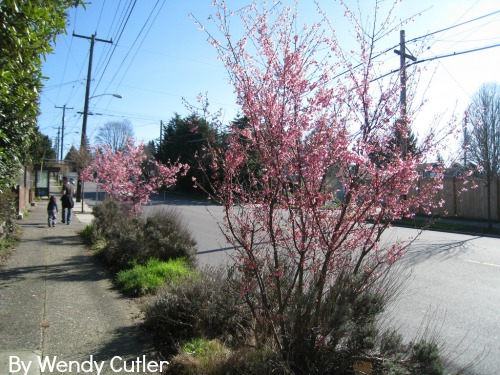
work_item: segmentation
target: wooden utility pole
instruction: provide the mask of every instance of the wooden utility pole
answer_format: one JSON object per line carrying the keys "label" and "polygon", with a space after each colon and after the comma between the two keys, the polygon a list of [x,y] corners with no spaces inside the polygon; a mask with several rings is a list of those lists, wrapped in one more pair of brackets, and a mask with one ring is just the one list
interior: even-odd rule
{"label": "wooden utility pole", "polygon": [[92,34],[91,37],[84,36],[73,33],[73,36],[81,38],[90,39],[91,42],[90,47],[88,70],[86,87],[84,108],[83,117],[82,129],[81,142],[81,147],[86,147],[87,140],[86,137],[86,131],[88,111],[89,106],[90,88],[92,69],[93,52],[94,48],[95,41],[98,41],[113,44],[112,40],[107,40],[96,38],[96,34]]}
{"label": "wooden utility pole", "polygon": [[62,107],[58,106],[55,106],[55,108],[59,108],[63,109],[62,122],[61,140],[60,159],[63,160],[64,141],[64,137],[65,119],[65,113],[66,109],[74,109],[71,107],[66,107],[66,105],[65,103]]}
{"label": "wooden utility pole", "polygon": [[463,132],[464,136],[463,145],[463,156],[464,168],[467,168],[467,156],[468,138],[467,125],[468,119],[468,115],[466,111],[464,118]]}
{"label": "wooden utility pole", "polygon": [[[86,87],[84,109],[82,127],[81,141],[80,148],[80,153],[83,153],[87,146],[87,141],[86,132],[88,112],[89,107],[90,87],[92,68],[93,51],[94,47],[95,41],[98,41],[112,44],[112,40],[97,39],[95,33],[89,37],[76,34],[73,31],[73,36],[86,39],[90,39],[91,42],[90,47],[88,70]],[[82,213],[83,211],[82,182],[80,176],[80,171],[79,171],[77,188],[77,192],[76,201],[78,202],[82,201]]]}
{"label": "wooden utility pole", "polygon": [[160,120],[160,130],[159,147],[159,152],[161,152],[162,145],[163,133],[163,122],[164,121]]}
{"label": "wooden utility pole", "polygon": [[[60,139],[60,127],[58,127],[56,142],[56,161],[57,161],[59,153]],[[61,158],[62,161],[62,156]],[[61,154],[62,155],[62,151]]]}
{"label": "wooden utility pole", "polygon": [[400,102],[400,117],[401,125],[405,128],[407,135],[400,140],[401,142],[402,151],[403,155],[406,155],[407,151],[408,132],[407,125],[407,113],[406,90],[407,83],[406,68],[406,60],[407,58],[413,61],[417,60],[411,53],[407,54],[406,52],[405,39],[405,31],[401,29],[400,34],[400,50],[394,50],[394,52],[400,56],[400,83],[401,87]]}

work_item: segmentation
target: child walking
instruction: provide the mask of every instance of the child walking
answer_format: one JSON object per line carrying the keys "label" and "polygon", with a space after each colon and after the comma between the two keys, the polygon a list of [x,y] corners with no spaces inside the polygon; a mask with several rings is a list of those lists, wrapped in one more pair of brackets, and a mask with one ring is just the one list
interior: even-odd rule
{"label": "child walking", "polygon": [[56,222],[57,218],[58,208],[56,200],[54,196],[50,196],[50,199],[47,207],[48,217],[48,226],[51,227],[55,227]]}

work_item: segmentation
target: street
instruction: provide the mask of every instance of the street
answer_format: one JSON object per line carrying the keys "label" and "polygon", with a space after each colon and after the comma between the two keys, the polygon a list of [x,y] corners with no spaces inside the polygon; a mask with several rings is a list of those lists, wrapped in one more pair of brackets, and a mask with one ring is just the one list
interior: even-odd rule
{"label": "street", "polygon": [[[430,231],[425,231],[416,241],[399,265],[402,272],[411,271],[406,286],[399,298],[389,307],[388,319],[394,327],[400,328],[407,338],[417,338],[421,336],[435,337],[450,361],[450,370],[473,363],[475,374],[500,374],[500,239]],[[390,233],[395,238],[407,238],[416,234],[415,230],[403,228],[393,228]]]}
{"label": "street", "polygon": [[[425,231],[417,238],[404,258],[398,262],[395,271],[405,282],[405,287],[399,296],[389,307],[381,323],[381,327],[394,327],[404,333],[406,340],[417,340],[422,337],[436,339],[449,361],[446,373],[473,363],[474,368],[466,372],[485,375],[500,374],[500,239],[431,231]],[[198,257],[200,266],[231,262],[231,248],[224,239],[215,221],[223,218],[221,206],[207,204],[202,201],[192,200],[172,194],[156,199],[150,206],[145,207],[145,215],[150,210],[165,206],[176,208],[181,212],[198,242]],[[406,228],[393,228],[386,232],[384,240],[389,242],[414,238],[418,235],[418,230]],[[94,205],[95,193],[89,185],[87,204]]]}

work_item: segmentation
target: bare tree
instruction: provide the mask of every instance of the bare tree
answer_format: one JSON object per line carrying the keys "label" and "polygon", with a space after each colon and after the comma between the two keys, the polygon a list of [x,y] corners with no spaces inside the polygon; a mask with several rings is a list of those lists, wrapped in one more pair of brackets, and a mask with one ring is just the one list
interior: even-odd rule
{"label": "bare tree", "polygon": [[113,152],[121,151],[127,146],[129,138],[134,138],[135,134],[131,122],[126,119],[121,121],[111,121],[106,123],[101,127],[99,128],[98,133],[96,137],[96,141],[98,145],[108,145]]}
{"label": "bare tree", "polygon": [[500,85],[497,83],[484,83],[473,96],[467,111],[468,118],[468,122],[471,127],[470,136],[468,140],[471,162],[477,166],[487,189],[488,213],[489,226],[491,229],[492,224],[491,201],[491,192],[492,182],[499,176],[500,170]]}

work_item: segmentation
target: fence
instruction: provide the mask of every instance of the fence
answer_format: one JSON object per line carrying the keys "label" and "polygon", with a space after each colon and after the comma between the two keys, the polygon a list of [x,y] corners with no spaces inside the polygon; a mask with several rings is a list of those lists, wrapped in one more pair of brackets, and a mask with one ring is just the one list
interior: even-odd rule
{"label": "fence", "polygon": [[[489,203],[487,197],[487,189],[484,181],[478,180],[469,180],[465,182],[461,179],[454,177],[445,177],[443,181],[443,188],[436,197],[436,200],[443,200],[445,204],[441,208],[433,210],[433,213],[443,216],[450,217],[459,217],[484,220],[488,220],[488,204],[491,209],[491,216],[492,220],[500,220],[500,179],[498,178],[491,183],[491,197]],[[418,184],[432,183],[431,180],[423,179]]]}

